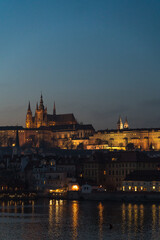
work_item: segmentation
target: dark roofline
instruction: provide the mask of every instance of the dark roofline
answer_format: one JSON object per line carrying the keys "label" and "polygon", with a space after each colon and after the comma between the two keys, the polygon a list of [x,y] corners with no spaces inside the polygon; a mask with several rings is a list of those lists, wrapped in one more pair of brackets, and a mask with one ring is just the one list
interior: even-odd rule
{"label": "dark roofline", "polygon": [[91,124],[83,124],[85,125],[77,124],[69,124],[67,125],[63,125],[47,126],[49,127],[45,126],[42,126],[38,128],[25,128],[21,126],[0,126],[0,131],[8,130],[12,130],[16,131],[17,130],[34,131],[41,131],[45,130],[52,131],[67,131],[65,130],[71,131],[78,130],[82,130],[86,129],[95,131],[95,130]]}
{"label": "dark roofline", "polygon": [[[55,116],[61,116],[68,115],[73,115],[74,117],[74,114],[72,113],[65,113],[63,114],[55,114]],[[53,114],[47,114],[47,116],[54,116]]]}
{"label": "dark roofline", "polygon": [[84,130],[86,129],[95,131],[95,130],[91,124],[82,125],[78,124],[70,124],[68,125],[57,125],[49,127],[52,131],[66,131],[64,130],[73,131],[80,130]]}
{"label": "dark roofline", "polygon": [[22,130],[25,129],[21,126],[0,126],[0,130]]}

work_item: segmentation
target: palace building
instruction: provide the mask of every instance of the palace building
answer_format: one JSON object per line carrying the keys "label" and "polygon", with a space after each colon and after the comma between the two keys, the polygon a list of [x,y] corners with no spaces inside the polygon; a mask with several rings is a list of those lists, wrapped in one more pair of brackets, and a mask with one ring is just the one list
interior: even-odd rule
{"label": "palace building", "polygon": [[45,109],[43,102],[43,97],[41,93],[40,103],[36,105],[35,115],[33,117],[31,109],[30,103],[29,101],[28,108],[26,118],[26,128],[38,128],[43,126],[48,127],[58,125],[70,125],[77,124],[77,122],[73,114],[56,114],[56,107],[54,102],[53,113],[54,114],[48,114],[47,111],[47,106]]}
{"label": "palace building", "polygon": [[67,114],[57,114],[56,109],[55,102],[53,108],[53,113],[48,115],[47,108],[48,107],[44,107],[43,98],[41,93],[40,101],[36,106],[35,114],[32,114],[30,102],[29,101],[26,117],[25,128],[21,127],[8,126],[4,127],[0,127],[0,146],[4,147],[9,146],[14,146],[16,141],[16,135],[17,129],[19,136],[19,146],[31,146],[35,147],[44,146],[56,147],[64,149],[81,149],[96,150],[100,149],[113,151],[116,150],[130,150],[153,151],[153,150],[160,151],[160,128],[152,128],[130,129],[128,121],[126,117],[124,125],[120,116],[117,123],[117,129],[111,129],[101,130],[95,131],[94,127],[90,124],[82,124],[78,123],[73,113]]}

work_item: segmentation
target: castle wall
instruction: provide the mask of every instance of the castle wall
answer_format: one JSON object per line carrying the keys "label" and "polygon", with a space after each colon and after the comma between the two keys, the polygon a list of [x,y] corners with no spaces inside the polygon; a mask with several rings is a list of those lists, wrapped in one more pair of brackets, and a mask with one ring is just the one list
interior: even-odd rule
{"label": "castle wall", "polygon": [[150,150],[151,148],[155,150],[160,150],[160,129],[134,129],[132,130],[125,130],[117,131],[119,130],[107,131],[100,131],[96,133],[95,133],[93,137],[90,137],[90,144],[92,144],[96,143],[97,139],[101,140],[102,142],[107,143],[110,148],[121,147],[127,147],[127,145],[131,143],[134,144],[135,148],[137,148],[143,150]]}
{"label": "castle wall", "polygon": [[[61,129],[61,128],[56,130],[52,129],[29,129],[21,127],[18,127],[18,131],[19,139],[20,146],[29,145],[36,147],[43,145],[44,143],[51,147],[70,148],[77,148],[78,144],[83,144],[85,149],[106,149],[115,150],[113,149],[121,150],[119,149],[125,150],[128,144],[132,143],[136,149],[146,150],[147,151],[152,149],[155,150],[160,150],[160,129],[141,129],[125,130],[117,131],[119,130],[103,131],[99,131],[94,134],[94,129],[86,128],[82,124],[81,128],[76,129],[73,125],[72,128]],[[4,147],[9,146],[14,146],[15,144],[16,135],[17,127],[0,127],[0,146]]]}

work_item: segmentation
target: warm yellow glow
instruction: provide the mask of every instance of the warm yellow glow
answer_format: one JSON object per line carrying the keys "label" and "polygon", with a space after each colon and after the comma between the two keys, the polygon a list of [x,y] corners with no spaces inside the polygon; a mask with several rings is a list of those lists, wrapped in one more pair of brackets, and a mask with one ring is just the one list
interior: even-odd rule
{"label": "warm yellow glow", "polygon": [[72,205],[72,226],[73,226],[72,230],[73,228],[72,233],[72,239],[74,240],[78,238],[78,227],[79,213],[79,203],[76,201],[74,201]]}
{"label": "warm yellow glow", "polygon": [[133,215],[134,219],[134,225],[136,228],[137,230],[138,224],[138,214],[139,216],[138,211],[138,205],[136,204],[134,204],[133,209],[134,217]]}
{"label": "warm yellow glow", "polygon": [[156,215],[157,208],[155,204],[153,204],[152,207],[152,229],[155,229],[156,224],[157,220],[157,213]]}
{"label": "warm yellow glow", "polygon": [[104,208],[102,204],[103,203],[99,203],[98,207],[99,209],[99,228],[101,237],[102,237],[103,227],[103,212]]}
{"label": "warm yellow glow", "polygon": [[129,186],[129,190],[131,190],[131,186]]}
{"label": "warm yellow glow", "polygon": [[77,185],[73,185],[72,187],[72,191],[79,191],[79,186]]}
{"label": "warm yellow glow", "polygon": [[64,189],[56,189],[54,190],[50,189],[49,192],[52,193],[60,193],[64,192]]}
{"label": "warm yellow glow", "polygon": [[135,191],[137,191],[137,186],[135,186]]}
{"label": "warm yellow glow", "polygon": [[153,186],[153,190],[155,190],[155,186]]}
{"label": "warm yellow glow", "polygon": [[141,192],[143,190],[143,186],[141,186]]}
{"label": "warm yellow glow", "polygon": [[144,207],[142,203],[140,206],[140,225],[143,229],[144,223]]}
{"label": "warm yellow glow", "polygon": [[106,171],[104,169],[104,175],[106,175]]}
{"label": "warm yellow glow", "polygon": [[132,221],[134,220],[132,218],[133,214],[132,216],[133,213],[132,204],[128,204],[127,212],[128,214],[127,220],[127,224],[129,231],[131,231]]}
{"label": "warm yellow glow", "polygon": [[123,186],[123,191],[125,191],[125,186]]}

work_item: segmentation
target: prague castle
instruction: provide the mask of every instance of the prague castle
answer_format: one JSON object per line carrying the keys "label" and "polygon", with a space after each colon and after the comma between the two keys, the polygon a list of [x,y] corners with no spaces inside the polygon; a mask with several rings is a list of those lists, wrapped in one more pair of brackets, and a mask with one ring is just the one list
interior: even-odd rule
{"label": "prague castle", "polygon": [[155,150],[160,151],[160,128],[149,128],[133,129],[129,128],[129,124],[127,118],[125,120],[124,125],[120,116],[117,123],[117,129],[103,130],[95,131],[94,127],[90,124],[79,124],[75,117],[73,113],[67,114],[57,114],[56,109],[55,102],[53,108],[53,113],[48,115],[47,109],[44,105],[42,95],[41,95],[39,104],[37,103],[36,107],[35,114],[32,115],[31,106],[29,101],[26,117],[25,128],[21,126],[17,127],[12,126],[0,127],[0,146],[4,147],[9,146],[14,146],[16,139],[16,133],[18,129],[19,140],[20,146],[40,147],[42,146],[59,148],[66,149],[90,149],[94,150],[96,149],[121,150],[133,149],[146,150]]}
{"label": "prague castle", "polygon": [[39,105],[38,107],[38,102],[36,106],[35,116],[32,116],[32,113],[30,103],[30,101],[28,105],[28,109],[26,117],[26,128],[38,128],[44,126],[46,127],[58,125],[66,125],[77,124],[77,122],[73,114],[56,114],[56,109],[55,104],[54,102],[53,114],[47,114],[47,106],[45,109],[44,107],[42,93],[41,96]]}

